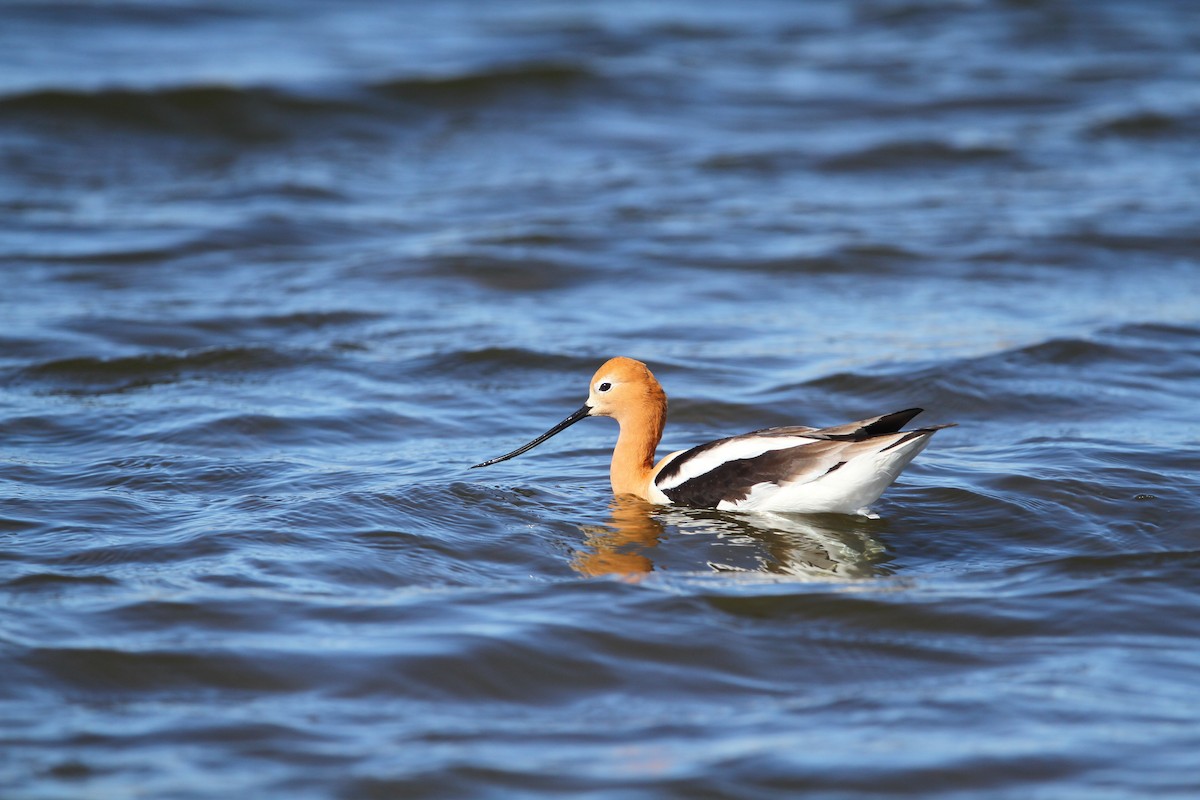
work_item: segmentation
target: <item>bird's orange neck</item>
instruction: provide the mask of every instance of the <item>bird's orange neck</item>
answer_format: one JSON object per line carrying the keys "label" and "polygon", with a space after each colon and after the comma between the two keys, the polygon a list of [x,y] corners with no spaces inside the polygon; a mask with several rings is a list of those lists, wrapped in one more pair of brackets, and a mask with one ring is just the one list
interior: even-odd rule
{"label": "bird's orange neck", "polygon": [[654,455],[662,436],[665,423],[667,404],[665,393],[656,384],[647,388],[647,396],[642,404],[628,408],[628,412],[617,417],[620,427],[620,433],[613,454],[610,470],[610,479],[613,493],[619,496],[627,493],[649,501],[649,482],[654,469]]}

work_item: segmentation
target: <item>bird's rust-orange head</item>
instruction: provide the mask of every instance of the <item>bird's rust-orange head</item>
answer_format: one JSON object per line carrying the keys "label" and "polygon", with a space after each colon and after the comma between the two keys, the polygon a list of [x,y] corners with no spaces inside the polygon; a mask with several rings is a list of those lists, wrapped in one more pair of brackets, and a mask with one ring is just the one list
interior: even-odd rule
{"label": "bird's rust-orange head", "polygon": [[647,366],[641,362],[627,357],[619,356],[609,360],[598,369],[591,380],[588,400],[589,416],[607,416],[615,418],[622,423],[633,422],[641,418],[648,420],[664,418],[667,402],[666,396],[661,386]]}
{"label": "bird's rust-orange head", "polygon": [[[482,467],[505,461],[529,450],[586,417],[593,416],[607,416],[618,420],[621,430],[611,469],[614,486],[640,486],[648,480],[654,452],[661,437],[666,415],[667,399],[663,390],[645,363],[626,357],[615,357],[606,362],[596,372],[591,381],[588,400],[581,408],[539,437],[507,454],[475,465]],[[640,493],[629,488],[628,493]]]}

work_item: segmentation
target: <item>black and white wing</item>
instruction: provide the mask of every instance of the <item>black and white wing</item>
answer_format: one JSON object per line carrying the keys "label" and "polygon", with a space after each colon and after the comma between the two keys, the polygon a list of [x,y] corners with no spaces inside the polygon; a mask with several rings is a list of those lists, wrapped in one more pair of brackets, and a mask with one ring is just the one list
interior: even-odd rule
{"label": "black and white wing", "polygon": [[727,509],[752,508],[801,511],[856,511],[874,500],[923,446],[936,428],[900,431],[922,409],[910,409],[830,428],[786,427],[766,429],[707,443],[678,454],[661,468],[653,484],[672,504]]}

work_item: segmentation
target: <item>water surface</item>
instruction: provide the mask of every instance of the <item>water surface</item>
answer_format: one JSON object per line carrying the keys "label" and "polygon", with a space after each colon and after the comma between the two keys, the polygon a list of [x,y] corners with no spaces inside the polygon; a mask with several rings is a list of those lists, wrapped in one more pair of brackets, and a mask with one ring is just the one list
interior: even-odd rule
{"label": "water surface", "polygon": [[[1196,797],[1200,528],[1197,398],[1200,394],[1200,10],[1190,3],[861,0],[845,3],[473,3],[3,2],[0,14],[0,525],[0,786],[4,797],[509,797]],[[616,353],[648,361],[672,399],[663,453],[768,424],[832,424],[917,405],[928,423],[952,422],[874,508],[881,518],[737,515],[613,501],[606,485],[612,422],[589,420],[522,458],[479,471],[465,468],[523,443],[579,406],[594,368]]]}

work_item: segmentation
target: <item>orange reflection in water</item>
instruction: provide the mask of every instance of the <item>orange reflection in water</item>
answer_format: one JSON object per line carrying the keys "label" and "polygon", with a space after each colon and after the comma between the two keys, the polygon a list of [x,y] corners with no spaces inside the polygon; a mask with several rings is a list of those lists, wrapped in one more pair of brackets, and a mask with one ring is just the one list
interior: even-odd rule
{"label": "orange reflection in water", "polygon": [[583,546],[572,558],[572,567],[582,575],[592,576],[646,573],[654,570],[653,560],[642,552],[656,546],[664,531],[663,524],[652,516],[655,506],[632,496],[614,497],[610,507],[610,518],[606,524],[581,526],[585,535]]}

